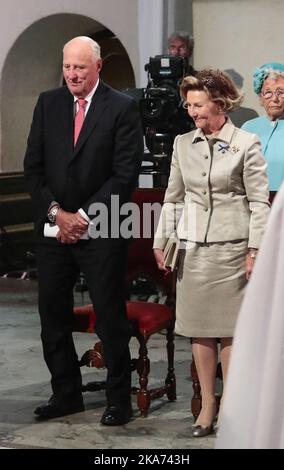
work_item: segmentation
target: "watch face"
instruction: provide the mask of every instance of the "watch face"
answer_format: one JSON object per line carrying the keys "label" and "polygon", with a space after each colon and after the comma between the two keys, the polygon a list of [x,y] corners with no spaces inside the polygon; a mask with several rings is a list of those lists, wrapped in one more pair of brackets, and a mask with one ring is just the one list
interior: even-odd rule
{"label": "watch face", "polygon": [[51,223],[55,223],[56,218],[56,214],[57,214],[59,208],[57,206],[53,208],[52,208],[48,214],[48,219],[49,219]]}

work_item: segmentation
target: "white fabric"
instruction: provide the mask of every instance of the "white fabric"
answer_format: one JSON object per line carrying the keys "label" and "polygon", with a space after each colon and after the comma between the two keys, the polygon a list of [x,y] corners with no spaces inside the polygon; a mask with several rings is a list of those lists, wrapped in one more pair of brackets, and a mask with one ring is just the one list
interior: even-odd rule
{"label": "white fabric", "polygon": [[266,230],[251,279],[248,285],[247,290],[237,323],[224,403],[220,430],[216,445],[217,448],[284,448],[284,184],[274,201]]}
{"label": "white fabric", "polygon": [[[45,223],[44,226],[44,237],[50,237],[55,238],[60,230],[58,225],[47,223]],[[82,234],[79,240],[87,240],[90,238],[89,231],[90,225],[87,230]]]}
{"label": "white fabric", "polygon": [[139,50],[140,74],[138,87],[145,87],[147,83],[147,74],[144,68],[145,64],[149,62],[149,57],[161,54],[162,52],[163,24],[163,0],[148,1],[142,0],[138,0],[138,4]]}
{"label": "white fabric", "polygon": [[91,221],[91,220],[82,208],[81,207],[78,211],[84,219],[90,223]]}

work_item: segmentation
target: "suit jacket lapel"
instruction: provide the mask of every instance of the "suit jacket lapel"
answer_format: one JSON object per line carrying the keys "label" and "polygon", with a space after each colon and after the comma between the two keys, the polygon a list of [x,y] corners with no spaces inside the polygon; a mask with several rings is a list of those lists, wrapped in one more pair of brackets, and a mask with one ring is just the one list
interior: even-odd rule
{"label": "suit jacket lapel", "polygon": [[107,98],[107,92],[106,94],[107,87],[100,81],[98,88],[93,97],[90,107],[88,111],[85,119],[75,147],[73,153],[72,160],[76,156],[82,147],[97,124],[100,117],[108,103]]}

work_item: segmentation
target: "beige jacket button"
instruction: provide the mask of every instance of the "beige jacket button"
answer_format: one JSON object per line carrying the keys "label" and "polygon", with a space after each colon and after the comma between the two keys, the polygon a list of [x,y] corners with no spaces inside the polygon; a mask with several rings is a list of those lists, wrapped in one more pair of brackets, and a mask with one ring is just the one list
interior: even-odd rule
{"label": "beige jacket button", "polygon": [[203,210],[206,212],[208,211],[208,208],[206,207],[205,206]]}
{"label": "beige jacket button", "polygon": [[206,195],[207,191],[204,189],[203,191],[202,189],[202,194]]}
{"label": "beige jacket button", "polygon": [[206,176],[206,172],[204,170],[202,173],[202,176]]}

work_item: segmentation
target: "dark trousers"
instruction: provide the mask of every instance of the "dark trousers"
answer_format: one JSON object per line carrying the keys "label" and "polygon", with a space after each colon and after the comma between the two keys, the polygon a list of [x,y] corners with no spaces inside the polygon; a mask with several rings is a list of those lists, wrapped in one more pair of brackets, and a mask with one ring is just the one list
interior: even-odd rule
{"label": "dark trousers", "polygon": [[131,327],[126,314],[124,291],[124,285],[127,249],[124,244],[115,247],[111,246],[96,249],[88,242],[80,241],[75,245],[63,245],[53,239],[54,243],[39,244],[37,252],[38,257],[39,291],[39,309],[42,331],[41,335],[43,347],[44,358],[51,374],[51,382],[54,395],[60,400],[73,399],[81,394],[81,375],[72,335],[73,319],[73,290],[79,270],[85,274],[91,299],[95,309],[97,318],[95,329],[103,345],[105,362],[107,369],[107,387],[106,392],[108,405],[117,405],[128,404],[130,398],[131,380],[130,354],[128,345],[131,334]]}

